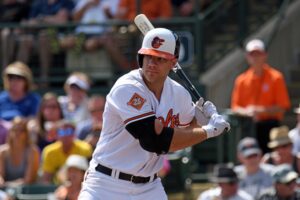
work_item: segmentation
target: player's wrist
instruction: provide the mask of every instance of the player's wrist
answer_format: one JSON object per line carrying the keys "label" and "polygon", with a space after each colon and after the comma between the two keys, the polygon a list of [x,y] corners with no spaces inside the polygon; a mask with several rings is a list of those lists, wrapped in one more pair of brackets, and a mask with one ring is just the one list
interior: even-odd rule
{"label": "player's wrist", "polygon": [[211,138],[216,136],[214,129],[214,127],[209,124],[208,125],[202,126],[202,128],[206,134],[207,139]]}

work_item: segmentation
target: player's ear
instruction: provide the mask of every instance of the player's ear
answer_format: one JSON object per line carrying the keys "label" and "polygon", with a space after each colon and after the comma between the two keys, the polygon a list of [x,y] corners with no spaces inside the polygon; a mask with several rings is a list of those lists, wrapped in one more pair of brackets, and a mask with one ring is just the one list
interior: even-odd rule
{"label": "player's ear", "polygon": [[177,62],[177,59],[172,60],[170,61],[171,63],[171,68],[172,70],[175,66]]}

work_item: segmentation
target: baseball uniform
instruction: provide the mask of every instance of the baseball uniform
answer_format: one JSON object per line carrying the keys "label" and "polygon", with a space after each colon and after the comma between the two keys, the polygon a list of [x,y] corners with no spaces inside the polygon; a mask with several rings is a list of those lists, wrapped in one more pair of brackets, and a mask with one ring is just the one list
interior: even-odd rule
{"label": "baseball uniform", "polygon": [[[188,126],[194,117],[195,112],[193,103],[190,95],[186,89],[176,82],[168,77],[165,82],[160,100],[160,102],[148,88],[142,78],[142,70],[138,69],[130,72],[119,79],[112,88],[107,97],[107,101],[105,106],[103,126],[101,136],[93,155],[79,199],[118,199],[126,200],[139,199],[144,200],[149,199],[168,199],[159,178],[156,178],[156,174],[161,168],[163,164],[163,156],[144,150],[139,143],[124,127],[128,124],[152,116],[154,116],[160,120],[165,127],[183,127]],[[149,181],[137,184],[129,181],[120,179],[120,173],[124,173],[136,176],[145,177],[149,177]],[[111,170],[110,176],[95,169],[100,165],[105,169]]]}

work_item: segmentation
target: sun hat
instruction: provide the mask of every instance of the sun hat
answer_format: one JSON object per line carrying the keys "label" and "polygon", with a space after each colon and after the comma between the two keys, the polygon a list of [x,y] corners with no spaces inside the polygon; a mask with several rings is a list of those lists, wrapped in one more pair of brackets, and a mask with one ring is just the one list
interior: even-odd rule
{"label": "sun hat", "polygon": [[272,128],[270,132],[270,142],[268,143],[268,147],[272,149],[272,148],[276,148],[276,147],[292,143],[292,142],[289,136],[288,135],[289,130],[287,126],[282,126],[280,127]]}
{"label": "sun hat", "polygon": [[27,82],[28,85],[28,89],[33,89],[33,78],[31,69],[24,63],[22,62],[16,61],[18,62],[14,62],[8,65],[3,72],[3,76],[5,87],[6,89],[8,86],[8,76],[10,75],[14,75],[24,77]]}

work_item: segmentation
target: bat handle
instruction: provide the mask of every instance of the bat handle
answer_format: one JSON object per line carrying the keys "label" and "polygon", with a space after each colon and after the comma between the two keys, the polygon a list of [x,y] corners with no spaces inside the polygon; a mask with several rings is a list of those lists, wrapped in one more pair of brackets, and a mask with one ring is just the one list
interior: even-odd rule
{"label": "bat handle", "polygon": [[186,75],[182,69],[177,67],[175,70],[175,72],[181,79],[182,80],[186,80],[183,83],[187,88],[189,91],[197,101],[201,98],[201,96],[194,86]]}

